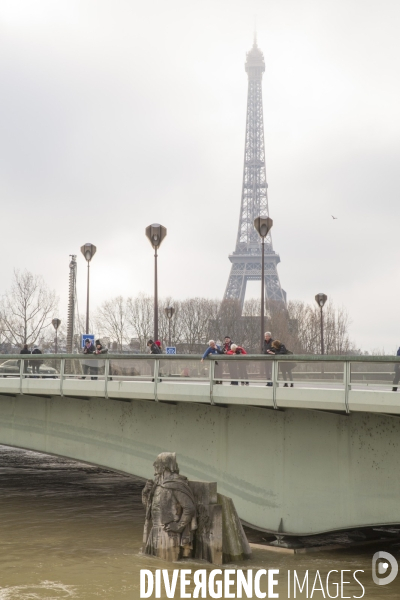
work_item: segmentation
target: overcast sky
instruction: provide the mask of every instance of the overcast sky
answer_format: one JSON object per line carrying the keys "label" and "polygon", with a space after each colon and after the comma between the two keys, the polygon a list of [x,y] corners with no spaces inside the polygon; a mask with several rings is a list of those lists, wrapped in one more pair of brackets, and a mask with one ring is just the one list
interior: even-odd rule
{"label": "overcast sky", "polygon": [[153,252],[143,230],[152,222],[161,222],[169,231],[159,255],[159,295],[222,297],[230,270],[228,254],[234,250],[240,209],[247,86],[244,59],[252,44],[255,14],[257,18],[258,41],[266,61],[263,88],[267,175],[274,248],[280,255],[279,276],[289,298],[314,302],[314,294],[323,291],[338,305],[346,307],[352,319],[351,336],[362,349],[384,348],[388,352],[400,346],[400,240],[400,117],[400,4],[398,0],[150,0],[146,2],[119,0],[2,0],[0,8],[0,174],[2,245],[3,254],[0,266],[0,293],[9,287],[14,267],[40,274],[60,295],[60,318],[66,319],[69,254],[78,254],[78,282],[81,313],[85,302],[85,262],[78,249],[87,241],[99,247],[92,263],[92,308],[113,296],[153,292]]}

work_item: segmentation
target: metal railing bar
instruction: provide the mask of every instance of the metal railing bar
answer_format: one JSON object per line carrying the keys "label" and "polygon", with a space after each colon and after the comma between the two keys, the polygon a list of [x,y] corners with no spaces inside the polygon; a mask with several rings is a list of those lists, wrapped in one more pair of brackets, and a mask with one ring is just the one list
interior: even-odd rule
{"label": "metal railing bar", "polygon": [[210,380],[209,378],[210,388],[210,405],[214,405],[213,389],[214,383],[215,367],[215,363],[213,360],[210,364],[209,374]]}
{"label": "metal railing bar", "polygon": [[65,359],[61,359],[60,366],[60,396],[63,397],[63,386],[65,367]]}
{"label": "metal railing bar", "polygon": [[[316,362],[335,362],[370,363],[396,363],[400,362],[400,357],[388,355],[384,356],[329,355],[280,355],[275,357],[255,354],[250,354],[246,355],[234,355],[230,356],[222,355],[212,355],[206,360],[230,360],[228,361],[242,360],[263,361],[270,360],[273,362],[277,360],[309,363]],[[117,354],[107,353],[107,359],[123,361],[128,360],[166,360],[170,361],[183,360],[201,360],[202,354],[153,355],[149,354]],[[42,354],[36,358],[42,360],[50,359],[54,360],[67,359],[80,360],[105,360],[105,356],[99,359],[99,355],[89,355],[60,353],[62,354]],[[0,354],[0,360],[21,360],[21,354]],[[34,355],[26,355],[28,360],[35,360]]]}
{"label": "metal railing bar", "polygon": [[273,397],[273,401],[274,409],[278,411],[276,392],[278,381],[277,382],[279,370],[278,369],[278,363],[277,361],[273,361],[272,365],[272,369]]}
{"label": "metal railing bar", "polygon": [[155,361],[153,373],[154,381],[154,399],[157,403],[158,401],[157,388],[158,382],[159,362],[157,359]]}
{"label": "metal railing bar", "polygon": [[346,362],[345,365],[344,379],[345,387],[345,399],[344,397],[345,403],[346,413],[348,414],[350,413],[349,404],[349,393],[351,382],[351,366],[350,362]]}
{"label": "metal railing bar", "polygon": [[105,399],[108,399],[108,387],[109,367],[109,360],[107,357],[105,360],[104,370],[105,369],[104,373],[105,389],[104,388]]}
{"label": "metal railing bar", "polygon": [[23,393],[22,388],[22,384],[24,369],[25,362],[22,358],[20,361],[20,394],[22,395]]}

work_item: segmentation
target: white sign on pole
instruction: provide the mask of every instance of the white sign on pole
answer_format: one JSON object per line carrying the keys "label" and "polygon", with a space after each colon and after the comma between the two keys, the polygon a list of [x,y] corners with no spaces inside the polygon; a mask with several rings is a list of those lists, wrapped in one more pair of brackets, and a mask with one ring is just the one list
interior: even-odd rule
{"label": "white sign on pole", "polygon": [[166,347],[166,354],[175,355],[176,355],[176,347]]}

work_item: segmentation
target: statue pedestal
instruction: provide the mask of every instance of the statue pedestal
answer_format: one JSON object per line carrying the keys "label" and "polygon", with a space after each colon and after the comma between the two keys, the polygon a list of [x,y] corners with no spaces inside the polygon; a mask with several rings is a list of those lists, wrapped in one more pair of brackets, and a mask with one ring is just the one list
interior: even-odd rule
{"label": "statue pedestal", "polygon": [[232,500],[227,497],[217,493],[217,483],[188,481],[195,498],[197,511],[198,525],[194,539],[194,558],[206,560],[211,563],[218,565],[248,558],[252,553]]}

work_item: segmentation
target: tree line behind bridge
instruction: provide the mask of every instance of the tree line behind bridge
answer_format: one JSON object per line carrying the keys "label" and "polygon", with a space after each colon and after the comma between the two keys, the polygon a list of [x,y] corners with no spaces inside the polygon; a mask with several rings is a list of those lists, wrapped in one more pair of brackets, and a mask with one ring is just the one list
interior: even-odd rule
{"label": "tree line behind bridge", "polygon": [[[171,330],[171,344],[176,347],[178,353],[203,353],[210,339],[222,340],[228,335],[251,354],[259,354],[261,341],[260,318],[260,302],[256,299],[246,300],[242,311],[239,301],[214,299],[198,297],[179,300],[168,297],[159,300],[159,337],[165,347],[169,342],[169,326]],[[41,277],[28,272],[15,271],[11,287],[2,296],[0,302],[0,352],[18,351],[25,344],[39,344],[43,352],[52,352],[54,347],[54,332],[51,322],[53,317],[59,317],[57,294],[49,289]],[[119,296],[106,300],[96,309],[92,309],[91,330],[114,352],[147,352],[147,340],[153,338],[153,297],[141,294],[135,297],[126,298]],[[320,334],[320,312],[317,306],[296,300],[290,300],[285,308],[281,303],[266,302],[265,313],[265,331],[271,331],[273,338],[281,340],[289,350],[297,354],[319,354],[321,345]],[[360,353],[350,338],[349,330],[350,320],[346,309],[335,307],[332,301],[328,301],[324,308],[324,340],[326,353],[335,355]],[[84,332],[85,315],[76,315],[75,326],[75,350],[80,348],[80,333]],[[65,351],[66,326],[67,320],[66,315],[58,332],[59,348]],[[166,306],[174,306],[175,312],[170,322],[165,313]]]}

